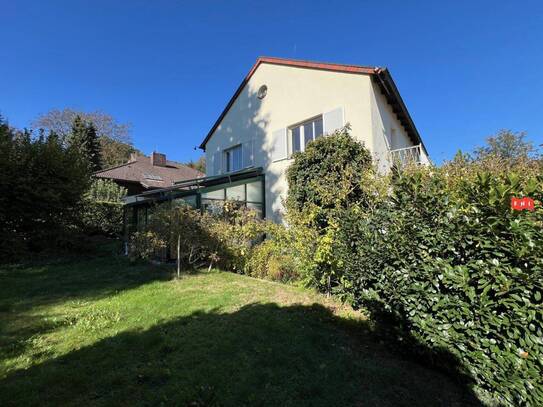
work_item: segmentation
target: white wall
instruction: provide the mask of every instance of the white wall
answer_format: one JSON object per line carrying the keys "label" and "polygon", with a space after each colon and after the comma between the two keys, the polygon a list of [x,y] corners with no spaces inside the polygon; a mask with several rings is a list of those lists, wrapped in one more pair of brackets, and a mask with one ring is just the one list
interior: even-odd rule
{"label": "white wall", "polygon": [[[266,180],[266,217],[281,222],[283,208],[282,201],[286,196],[288,186],[285,177],[285,170],[291,162],[290,158],[272,163],[271,155],[273,140],[273,132],[338,108],[343,108],[345,121],[351,124],[351,133],[354,138],[364,143],[378,161],[380,170],[384,171],[388,168],[387,153],[389,147],[395,149],[413,145],[406,132],[377,86],[368,75],[342,73],[269,64],[263,63],[258,68],[206,145],[206,155],[207,175],[213,175],[213,154],[254,139],[254,166],[263,167]],[[256,94],[261,85],[266,85],[268,89],[266,97],[262,100],[257,99]],[[395,136],[391,140],[392,129],[395,129]]]}
{"label": "white wall", "polygon": [[371,95],[372,137],[371,152],[379,170],[382,172],[386,171],[390,165],[388,158],[388,150],[408,147],[414,145],[403,126],[400,122],[377,84],[372,83]]}
{"label": "white wall", "polygon": [[[268,64],[264,63],[256,71],[206,145],[207,174],[211,176],[213,169],[212,158],[214,153],[247,141],[254,138],[255,166],[264,168],[266,180],[266,216],[277,221],[281,219],[282,199],[286,197],[287,189],[285,171],[292,160],[287,159],[272,163],[271,156],[273,137],[273,132],[340,107],[344,109],[345,121],[351,124],[351,134],[371,149],[371,79],[366,75],[341,73]],[[265,84],[268,89],[267,96],[261,101],[255,96],[260,86]]]}

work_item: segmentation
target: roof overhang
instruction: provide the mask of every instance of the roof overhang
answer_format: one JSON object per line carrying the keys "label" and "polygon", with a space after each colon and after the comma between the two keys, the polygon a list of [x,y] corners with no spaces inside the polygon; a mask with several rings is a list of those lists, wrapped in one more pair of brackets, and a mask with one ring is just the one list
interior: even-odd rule
{"label": "roof overhang", "polygon": [[426,153],[426,149],[410,115],[388,70],[384,68],[366,66],[326,63],[270,57],[259,57],[249,72],[243,80],[214,124],[200,145],[199,148],[205,151],[206,144],[220,124],[254,73],[258,68],[263,63],[301,68],[322,70],[354,74],[370,75],[376,82],[402,124],[405,128],[409,136],[415,144],[421,144]]}
{"label": "roof overhang", "polygon": [[220,185],[228,185],[240,181],[260,176],[263,174],[263,167],[250,167],[238,171],[222,175],[204,177],[176,182],[174,186],[146,191],[140,194],[127,197],[125,204],[130,205],[162,199],[175,192],[179,192],[188,195],[193,194],[197,191],[207,188],[216,187]]}
{"label": "roof overhang", "polygon": [[387,101],[391,106],[393,111],[402,125],[403,125],[408,135],[415,145],[419,143],[428,157],[428,153],[420,135],[395,84],[387,68],[375,68],[372,77],[376,82]]}

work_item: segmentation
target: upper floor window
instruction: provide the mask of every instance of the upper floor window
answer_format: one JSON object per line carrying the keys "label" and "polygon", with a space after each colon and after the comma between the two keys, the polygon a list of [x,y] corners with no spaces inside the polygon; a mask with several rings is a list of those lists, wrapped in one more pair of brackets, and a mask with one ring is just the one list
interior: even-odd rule
{"label": "upper floor window", "polygon": [[297,152],[304,151],[308,143],[323,135],[323,120],[321,115],[317,117],[290,128],[290,136],[289,149],[290,154]]}
{"label": "upper floor window", "polygon": [[233,147],[224,151],[224,156],[225,168],[226,172],[231,172],[241,170],[243,165],[242,160],[242,145],[237,146]]}

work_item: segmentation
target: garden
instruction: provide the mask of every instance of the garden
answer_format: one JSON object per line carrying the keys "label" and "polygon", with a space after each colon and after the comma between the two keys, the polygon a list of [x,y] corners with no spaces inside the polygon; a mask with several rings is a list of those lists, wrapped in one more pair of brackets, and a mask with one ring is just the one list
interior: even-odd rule
{"label": "garden", "polygon": [[[368,313],[375,328],[391,345],[442,369],[469,384],[485,403],[501,405],[538,404],[543,400],[541,376],[543,369],[543,255],[543,175],[541,158],[520,135],[503,131],[471,155],[458,152],[454,160],[441,166],[396,166],[389,175],[376,174],[369,151],[351,138],[346,127],[332,136],[314,140],[303,153],[297,154],[288,170],[289,193],[286,202],[288,227],[256,219],[248,212],[226,205],[219,215],[201,214],[186,207],[157,209],[146,229],[133,235],[131,252],[134,257],[152,258],[159,249],[178,247],[178,264],[182,267],[217,267],[246,275],[310,287]],[[513,210],[511,200],[528,196],[536,203],[531,210]]]}
{"label": "garden", "polygon": [[[74,404],[167,403],[198,405],[361,405],[540,405],[543,401],[543,159],[521,134],[501,132],[471,154],[458,153],[452,161],[439,166],[395,165],[388,175],[377,173],[368,149],[350,137],[348,127],[309,143],[304,153],[297,153],[287,173],[290,191],[285,202],[287,226],[262,220],[231,201],[208,213],[182,205],[164,205],[154,208],[146,226],[130,236],[128,259],[98,241],[119,235],[122,190],[91,180],[95,151],[91,125],[74,122],[71,138],[64,140],[53,134],[35,139],[2,126],[0,145],[2,164],[12,175],[2,187],[3,235],[8,237],[0,247],[5,266],[1,268],[2,369],[0,379],[2,404],[39,404],[44,393],[50,405],[61,400]],[[512,198],[532,198],[534,207],[521,211],[511,208]],[[177,268],[159,262],[175,257]],[[78,250],[78,258],[64,254]]]}

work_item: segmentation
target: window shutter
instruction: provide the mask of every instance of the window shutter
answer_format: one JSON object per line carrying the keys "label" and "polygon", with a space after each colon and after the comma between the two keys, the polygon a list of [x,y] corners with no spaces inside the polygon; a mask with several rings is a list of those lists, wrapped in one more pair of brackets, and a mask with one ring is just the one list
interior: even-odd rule
{"label": "window shutter", "polygon": [[254,166],[254,140],[251,140],[242,144],[242,152],[243,168],[251,167]]}
{"label": "window shutter", "polygon": [[273,139],[273,143],[271,155],[272,157],[272,161],[276,161],[281,160],[287,158],[287,129],[283,128],[275,131],[272,133]]}
{"label": "window shutter", "polygon": [[213,175],[218,175],[221,173],[222,165],[221,167],[221,162],[222,152],[219,151],[219,152],[214,153],[212,158],[213,162],[212,165],[213,171]]}
{"label": "window shutter", "polygon": [[344,115],[343,108],[338,108],[323,114],[323,122],[324,134],[332,134],[336,130],[341,129],[344,125]]}

